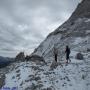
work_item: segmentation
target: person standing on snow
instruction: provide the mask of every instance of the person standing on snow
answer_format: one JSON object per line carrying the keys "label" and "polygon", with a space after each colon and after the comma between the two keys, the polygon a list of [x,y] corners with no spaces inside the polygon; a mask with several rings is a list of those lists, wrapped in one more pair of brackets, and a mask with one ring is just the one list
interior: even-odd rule
{"label": "person standing on snow", "polygon": [[53,50],[54,54],[54,58],[57,63],[58,52],[57,48],[54,47],[54,52]]}
{"label": "person standing on snow", "polygon": [[71,62],[69,55],[70,55],[70,49],[68,45],[67,44],[65,52],[66,54],[66,58],[68,64],[68,60]]}

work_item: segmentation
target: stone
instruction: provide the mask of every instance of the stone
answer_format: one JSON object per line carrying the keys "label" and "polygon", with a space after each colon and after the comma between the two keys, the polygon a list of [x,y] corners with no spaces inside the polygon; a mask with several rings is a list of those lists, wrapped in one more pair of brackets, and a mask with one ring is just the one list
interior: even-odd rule
{"label": "stone", "polygon": [[27,56],[24,58],[28,61],[32,61],[38,63],[42,62],[46,64],[46,63],[43,57],[38,55],[30,55],[32,56]]}
{"label": "stone", "polygon": [[20,52],[15,58],[16,61],[24,61],[25,59],[25,57],[24,52]]}
{"label": "stone", "polygon": [[81,53],[77,53],[76,55],[76,59],[83,60],[84,58],[82,54]]}

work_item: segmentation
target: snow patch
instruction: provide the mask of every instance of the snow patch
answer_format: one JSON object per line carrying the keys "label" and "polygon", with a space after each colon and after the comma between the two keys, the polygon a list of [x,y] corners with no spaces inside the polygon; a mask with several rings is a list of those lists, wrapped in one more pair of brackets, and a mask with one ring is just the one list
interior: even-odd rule
{"label": "snow patch", "polygon": [[90,19],[88,19],[84,22],[90,22]]}

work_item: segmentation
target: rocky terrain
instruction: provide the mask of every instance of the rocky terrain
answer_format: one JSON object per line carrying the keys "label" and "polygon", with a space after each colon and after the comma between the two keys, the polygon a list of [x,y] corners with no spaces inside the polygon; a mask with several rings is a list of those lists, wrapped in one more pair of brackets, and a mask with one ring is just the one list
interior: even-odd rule
{"label": "rocky terrain", "polygon": [[[23,58],[21,56],[17,56],[19,57],[23,60],[18,60],[15,62],[6,67],[7,68],[0,69],[0,74],[1,76],[0,81],[0,86],[2,90],[5,88],[7,88],[10,90],[14,89],[17,90],[89,90],[90,86],[90,8],[90,0],[83,0],[77,7],[75,11],[72,15],[64,24],[59,27],[53,32],[50,33],[47,37],[35,50],[32,54],[26,58],[24,56],[24,61]],[[68,64],[66,64],[65,55],[65,48],[67,44],[71,48],[71,52],[70,56],[71,62]],[[58,50],[58,62],[57,64],[54,60],[53,53],[53,49],[55,46]],[[3,76],[5,78],[1,79]]]}

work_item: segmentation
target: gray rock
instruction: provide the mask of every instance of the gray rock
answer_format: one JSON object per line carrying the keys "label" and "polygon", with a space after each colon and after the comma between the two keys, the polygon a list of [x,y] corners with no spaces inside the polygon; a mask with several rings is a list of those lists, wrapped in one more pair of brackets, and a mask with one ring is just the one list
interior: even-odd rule
{"label": "gray rock", "polygon": [[39,77],[35,77],[35,81],[41,80],[41,78]]}
{"label": "gray rock", "polygon": [[25,90],[32,90],[30,89],[32,88],[29,87],[25,88]]}
{"label": "gray rock", "polygon": [[52,90],[52,88],[50,87],[48,87],[47,90]]}
{"label": "gray rock", "polygon": [[17,70],[16,73],[19,73],[20,71],[21,70]]}
{"label": "gray rock", "polygon": [[24,52],[20,52],[15,58],[16,61],[25,61],[25,57]]}
{"label": "gray rock", "polygon": [[41,69],[37,66],[32,66],[32,69],[37,70]]}
{"label": "gray rock", "polygon": [[20,74],[17,74],[16,77],[20,77]]}
{"label": "gray rock", "polygon": [[36,64],[40,64],[42,62],[46,64],[46,63],[43,57],[38,55],[30,55],[32,56],[27,56],[24,58],[28,61],[32,61],[38,63]]}
{"label": "gray rock", "polygon": [[50,87],[46,88],[41,89],[43,90],[52,90],[52,88]]}
{"label": "gray rock", "polygon": [[85,59],[84,58],[82,54],[81,53],[77,53],[75,58],[81,60]]}
{"label": "gray rock", "polygon": [[42,87],[44,86],[41,84],[35,85],[37,84],[31,83],[33,84],[29,87],[24,90],[38,90]]}
{"label": "gray rock", "polygon": [[78,6],[75,11],[72,15],[70,19],[74,20],[78,18],[78,17],[81,18],[83,17],[90,18],[90,0],[82,0],[82,1]]}

